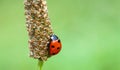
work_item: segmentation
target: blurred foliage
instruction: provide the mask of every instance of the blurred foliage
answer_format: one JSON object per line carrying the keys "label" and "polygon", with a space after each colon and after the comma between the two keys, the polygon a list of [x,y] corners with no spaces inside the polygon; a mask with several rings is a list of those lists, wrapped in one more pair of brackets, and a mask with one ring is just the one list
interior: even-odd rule
{"label": "blurred foliage", "polygon": [[[62,51],[58,55],[51,57],[48,61],[44,63],[43,70],[120,70],[120,0],[47,0],[49,14],[52,24],[53,29],[55,33],[56,34],[61,38],[63,46]],[[23,0],[0,0],[0,70],[37,70],[37,65],[38,61],[28,57],[29,52],[28,45],[28,37],[26,28],[25,23],[24,9]]]}

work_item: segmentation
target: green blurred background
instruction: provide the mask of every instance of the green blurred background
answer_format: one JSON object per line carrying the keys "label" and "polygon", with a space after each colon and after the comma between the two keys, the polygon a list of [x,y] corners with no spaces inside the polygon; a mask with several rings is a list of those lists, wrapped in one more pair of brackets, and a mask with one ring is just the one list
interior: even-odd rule
{"label": "green blurred background", "polygon": [[[51,19],[53,29],[55,33],[59,36],[62,41],[63,47],[61,52],[57,55],[52,57],[46,61],[43,67],[43,70],[120,70],[120,0],[47,0],[48,7],[50,19]],[[23,0],[0,0],[0,70],[38,70],[37,65],[38,61],[32,58],[29,58],[28,40],[28,36],[25,23],[24,9]]]}

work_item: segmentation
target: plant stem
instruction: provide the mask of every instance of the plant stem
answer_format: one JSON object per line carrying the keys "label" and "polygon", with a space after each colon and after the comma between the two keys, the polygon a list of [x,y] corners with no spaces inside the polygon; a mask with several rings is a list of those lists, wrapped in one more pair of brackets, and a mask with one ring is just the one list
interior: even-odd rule
{"label": "plant stem", "polygon": [[42,70],[43,64],[45,62],[39,59],[38,62],[39,69]]}

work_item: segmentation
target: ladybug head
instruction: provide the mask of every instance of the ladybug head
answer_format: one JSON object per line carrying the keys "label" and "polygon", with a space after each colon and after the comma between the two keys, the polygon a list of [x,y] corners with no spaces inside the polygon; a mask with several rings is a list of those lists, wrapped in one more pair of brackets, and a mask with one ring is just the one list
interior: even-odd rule
{"label": "ladybug head", "polygon": [[54,33],[51,37],[51,40],[58,40],[58,38]]}

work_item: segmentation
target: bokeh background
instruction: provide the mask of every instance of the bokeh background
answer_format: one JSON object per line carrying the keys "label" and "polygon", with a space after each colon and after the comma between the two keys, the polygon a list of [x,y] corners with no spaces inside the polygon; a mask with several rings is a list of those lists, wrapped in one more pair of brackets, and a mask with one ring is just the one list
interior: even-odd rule
{"label": "bokeh background", "polygon": [[[63,46],[62,50],[58,55],[54,56],[49,59],[44,63],[43,70],[120,70],[120,0],[47,0],[48,7],[50,19],[51,19],[52,27],[54,31],[60,38],[62,42]],[[29,58],[28,40],[28,36],[25,24],[25,21],[23,0],[0,0],[0,70],[38,70],[38,66],[37,65],[38,61],[32,58]]]}

